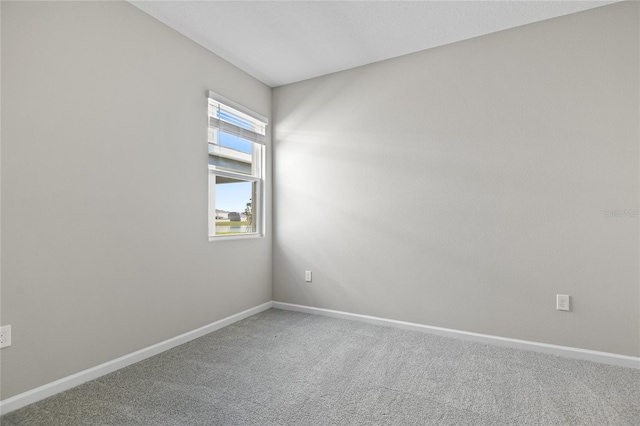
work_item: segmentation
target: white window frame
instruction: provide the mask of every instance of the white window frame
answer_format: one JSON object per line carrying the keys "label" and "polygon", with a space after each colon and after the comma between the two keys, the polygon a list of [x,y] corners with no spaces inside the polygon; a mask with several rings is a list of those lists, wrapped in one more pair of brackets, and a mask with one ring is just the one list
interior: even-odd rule
{"label": "white window frame", "polygon": [[[237,239],[258,238],[264,237],[264,233],[266,219],[265,214],[265,173],[266,129],[268,122],[267,118],[248,109],[228,99],[213,92],[208,91],[208,108],[210,100],[237,111],[247,116],[262,126],[262,132],[257,133],[241,128],[235,129],[232,124],[213,118],[208,113],[208,122],[207,145],[209,145],[209,132],[214,131],[214,140],[218,140],[218,132],[232,133],[236,131],[236,136],[253,143],[252,162],[252,173],[248,174],[226,170],[217,169],[212,165],[208,164],[208,241],[216,241]],[[255,200],[252,199],[252,218],[255,223],[256,231],[249,233],[225,235],[216,235],[215,194],[216,176],[224,177],[247,182],[255,183]]]}

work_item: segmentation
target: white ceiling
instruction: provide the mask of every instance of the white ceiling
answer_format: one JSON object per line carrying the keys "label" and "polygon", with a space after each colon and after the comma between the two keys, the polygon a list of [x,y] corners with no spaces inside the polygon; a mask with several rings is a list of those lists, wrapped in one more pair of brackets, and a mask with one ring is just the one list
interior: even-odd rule
{"label": "white ceiling", "polygon": [[355,1],[130,1],[132,4],[270,86],[275,87],[387,59],[526,24],[601,6],[616,1]]}

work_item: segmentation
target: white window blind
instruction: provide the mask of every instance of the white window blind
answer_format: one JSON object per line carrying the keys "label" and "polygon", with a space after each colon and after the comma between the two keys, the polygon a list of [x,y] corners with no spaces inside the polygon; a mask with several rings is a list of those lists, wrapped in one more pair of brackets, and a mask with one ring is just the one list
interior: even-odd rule
{"label": "white window blind", "polygon": [[209,105],[209,126],[218,129],[223,132],[257,143],[265,145],[266,141],[266,126],[268,122],[267,118],[262,116],[227,99],[211,91],[208,93]]}

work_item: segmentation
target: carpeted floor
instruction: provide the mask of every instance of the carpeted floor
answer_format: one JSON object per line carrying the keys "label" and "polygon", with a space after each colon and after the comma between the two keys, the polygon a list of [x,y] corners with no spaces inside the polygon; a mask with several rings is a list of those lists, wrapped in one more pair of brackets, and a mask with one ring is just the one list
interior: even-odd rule
{"label": "carpeted floor", "polygon": [[146,360],[4,416],[0,420],[2,426],[30,425],[438,425],[640,425],[640,370],[612,366],[493,346],[356,322],[272,309]]}

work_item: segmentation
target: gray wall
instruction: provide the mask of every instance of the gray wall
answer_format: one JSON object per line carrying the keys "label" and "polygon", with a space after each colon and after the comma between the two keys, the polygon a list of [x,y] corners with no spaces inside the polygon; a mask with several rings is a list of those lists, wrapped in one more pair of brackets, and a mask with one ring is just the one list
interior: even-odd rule
{"label": "gray wall", "polygon": [[12,324],[13,346],[2,350],[2,399],[150,345],[271,300],[271,238],[209,243],[207,237],[207,196],[206,91],[211,89],[264,115],[270,116],[271,89],[130,5],[122,2],[79,2],[11,3],[2,1],[2,325]]}
{"label": "gray wall", "polygon": [[[339,310],[468,331],[629,355],[639,356],[639,229],[637,217],[605,217],[605,210],[639,208],[639,3],[626,2],[498,33],[274,89],[274,300]],[[555,293],[572,295],[572,312],[555,311]],[[314,271],[314,283],[304,284],[304,269]]]}

